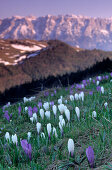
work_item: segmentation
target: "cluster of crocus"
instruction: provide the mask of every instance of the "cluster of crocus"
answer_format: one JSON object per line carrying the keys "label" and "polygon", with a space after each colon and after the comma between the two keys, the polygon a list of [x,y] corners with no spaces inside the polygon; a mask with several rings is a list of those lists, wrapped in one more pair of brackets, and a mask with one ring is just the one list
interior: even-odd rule
{"label": "cluster of crocus", "polygon": [[35,99],[35,96],[33,96],[29,98],[24,97],[23,99],[24,103],[29,102],[30,100],[30,102]]}

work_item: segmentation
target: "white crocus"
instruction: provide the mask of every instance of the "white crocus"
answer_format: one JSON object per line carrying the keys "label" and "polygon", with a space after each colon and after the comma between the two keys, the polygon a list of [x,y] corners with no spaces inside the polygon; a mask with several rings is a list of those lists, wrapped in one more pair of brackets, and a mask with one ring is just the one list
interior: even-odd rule
{"label": "white crocus", "polygon": [[59,118],[60,123],[61,122],[63,118],[63,115],[60,115]]}
{"label": "white crocus", "polygon": [[98,86],[100,82],[97,80],[96,85]]}
{"label": "white crocus", "polygon": [[70,95],[70,100],[73,101],[74,101],[74,96],[72,95]]}
{"label": "white crocus", "polygon": [[5,137],[6,140],[9,141],[10,141],[10,136],[9,132],[6,132]]}
{"label": "white crocus", "polygon": [[63,118],[61,122],[62,127],[65,126],[65,120]]}
{"label": "white crocus", "polygon": [[57,110],[57,106],[55,105],[53,105],[52,110],[53,108],[53,112],[56,118]]}
{"label": "white crocus", "polygon": [[25,108],[25,111],[29,110],[28,109],[27,105]]}
{"label": "white crocus", "polygon": [[48,123],[47,126],[47,130],[49,138],[50,140],[51,128],[51,123]]}
{"label": "white crocus", "polygon": [[44,138],[45,140],[45,136],[44,132],[41,132],[41,138]]}
{"label": "white crocus", "polygon": [[58,104],[62,104],[62,99],[58,99]]}
{"label": "white crocus", "polygon": [[33,117],[30,117],[31,122],[33,123],[34,119]]}
{"label": "white crocus", "polygon": [[49,102],[45,102],[43,105],[44,108],[47,112],[49,109]]}
{"label": "white crocus", "polygon": [[80,116],[80,109],[77,107],[75,107],[75,111],[78,118],[79,120]]}
{"label": "white crocus", "polygon": [[78,93],[75,93],[75,100],[78,100],[79,98],[79,97]]}
{"label": "white crocus", "polygon": [[36,126],[38,134],[38,136],[41,130],[41,123],[37,122]]}
{"label": "white crocus", "polygon": [[101,93],[104,94],[104,88],[105,87],[101,86]]}
{"label": "white crocus", "polygon": [[79,97],[83,102],[84,100],[84,92],[80,92],[79,96],[81,97]]}
{"label": "white crocus", "polygon": [[58,108],[61,114],[63,114],[65,110],[65,108],[64,104],[60,104],[59,106],[58,104]]}
{"label": "white crocus", "polygon": [[65,111],[65,115],[68,121],[70,121],[70,112],[67,108]]}
{"label": "white crocus", "polygon": [[37,114],[35,112],[33,115],[33,121],[34,119],[37,123]]}
{"label": "white crocus", "polygon": [[73,139],[69,139],[68,142],[68,148],[69,156],[70,154],[73,158],[74,152],[74,143]]}
{"label": "white crocus", "polygon": [[50,119],[50,111],[46,111],[45,114],[45,116],[48,118],[46,119]]}
{"label": "white crocus", "polygon": [[57,136],[58,138],[57,132],[55,127],[53,127],[53,133],[57,139]]}
{"label": "white crocus", "polygon": [[106,103],[105,101],[104,106],[107,107],[108,105],[107,101]]}
{"label": "white crocus", "polygon": [[69,101],[65,100],[64,103],[67,104],[67,102]]}
{"label": "white crocus", "polygon": [[31,136],[31,132],[28,132],[27,134],[28,138],[28,142],[30,140]]}
{"label": "white crocus", "polygon": [[42,109],[40,109],[40,115],[43,120],[44,118],[44,110]]}
{"label": "white crocus", "polygon": [[18,143],[17,139],[17,135],[15,134],[16,135],[12,135],[12,142],[17,145],[17,141]]}
{"label": "white crocus", "polygon": [[92,113],[92,117],[95,118],[97,117],[97,115],[96,111],[93,111]]}

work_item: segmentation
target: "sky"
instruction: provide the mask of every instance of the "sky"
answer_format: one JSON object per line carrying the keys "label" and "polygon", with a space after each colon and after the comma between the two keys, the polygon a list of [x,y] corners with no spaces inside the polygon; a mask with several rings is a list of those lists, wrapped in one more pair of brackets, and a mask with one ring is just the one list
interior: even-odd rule
{"label": "sky", "polygon": [[23,16],[30,16],[32,15],[37,17],[42,16],[48,15],[49,14],[54,15],[58,15],[62,14],[64,15],[69,14],[82,15],[92,17],[100,17],[104,18],[106,17],[108,18],[112,16],[112,0],[0,0],[0,18],[2,19],[7,17],[11,17],[16,15]]}

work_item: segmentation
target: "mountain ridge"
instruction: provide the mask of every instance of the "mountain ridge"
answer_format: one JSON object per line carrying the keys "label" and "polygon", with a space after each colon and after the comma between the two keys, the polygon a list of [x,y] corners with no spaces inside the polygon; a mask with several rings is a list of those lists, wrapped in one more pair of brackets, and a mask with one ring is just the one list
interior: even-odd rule
{"label": "mountain ridge", "polygon": [[112,17],[108,18],[103,18],[97,17],[99,18],[93,17],[82,16],[72,15],[61,15],[55,16],[51,15],[47,15],[42,17],[28,16],[29,17],[14,16],[9,18],[1,19],[0,22],[0,38],[3,39],[30,39],[39,40],[37,41],[43,40],[58,39],[67,43],[70,45],[75,46],[80,46],[80,48],[91,49],[95,49],[93,48],[112,51]]}

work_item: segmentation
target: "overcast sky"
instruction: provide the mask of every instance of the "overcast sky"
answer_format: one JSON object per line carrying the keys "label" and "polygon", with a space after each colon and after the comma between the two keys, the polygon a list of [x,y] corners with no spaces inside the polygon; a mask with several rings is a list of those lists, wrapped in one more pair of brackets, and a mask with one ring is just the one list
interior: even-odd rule
{"label": "overcast sky", "polygon": [[4,18],[14,16],[16,15],[25,16],[33,15],[38,17],[40,16],[44,16],[48,14],[56,15],[63,14],[71,14],[88,16],[93,17],[108,17],[108,18],[112,16],[112,0],[0,0],[0,18]]}

